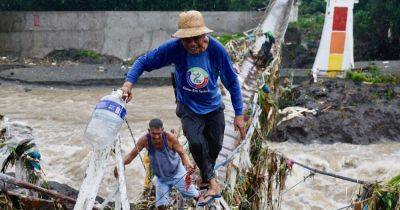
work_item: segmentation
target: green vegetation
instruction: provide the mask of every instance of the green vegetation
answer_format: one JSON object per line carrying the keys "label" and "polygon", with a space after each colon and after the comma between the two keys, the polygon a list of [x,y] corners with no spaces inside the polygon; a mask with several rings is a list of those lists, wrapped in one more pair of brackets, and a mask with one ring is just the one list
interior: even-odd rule
{"label": "green vegetation", "polygon": [[279,109],[283,109],[287,107],[294,106],[295,102],[294,101],[295,98],[293,89],[290,87],[282,87],[281,90],[280,95],[278,101],[278,107]]}
{"label": "green vegetation", "polygon": [[398,0],[363,0],[356,4],[355,3],[354,16],[354,29],[355,51],[355,60],[395,60],[400,59],[400,5]]}
{"label": "green vegetation", "polygon": [[[378,67],[374,66],[370,66],[365,69],[363,69],[352,71],[348,71],[346,74],[346,78],[351,80],[355,82],[365,82],[374,84],[379,83],[386,83],[399,84],[400,82],[400,78],[397,76],[392,75],[388,74],[381,74],[381,73]],[[393,93],[388,93],[388,98],[390,98]]]}
{"label": "green vegetation", "polygon": [[215,36],[215,38],[219,41],[224,45],[226,45],[226,43],[232,40],[235,40],[246,36],[242,33],[235,33],[233,34],[223,34]]}
{"label": "green vegetation", "polygon": [[87,63],[117,63],[121,60],[115,57],[106,55],[102,55],[96,51],[84,49],[64,49],[62,50],[55,50],[49,53],[46,57],[49,61],[60,63],[58,62],[69,61]]}
{"label": "green vegetation", "polygon": [[26,140],[28,141],[23,141],[17,145],[16,146],[12,145],[2,144],[1,147],[2,149],[5,145],[7,147],[8,153],[1,167],[1,172],[4,173],[6,172],[8,168],[14,166],[17,160],[21,159],[25,153],[34,147],[35,147],[35,143],[32,143],[31,140]]}
{"label": "green vegetation", "polygon": [[324,22],[324,18],[325,8],[326,2],[323,0],[302,0],[300,5],[299,8],[299,17],[297,22],[291,23],[292,27],[297,27],[302,31],[302,35],[304,33],[316,33],[320,36]]}
{"label": "green vegetation", "polygon": [[325,11],[326,2],[323,0],[301,0],[301,3],[299,7],[299,15],[312,14],[320,13],[324,13]]}
{"label": "green vegetation", "polygon": [[125,63],[129,66],[132,66],[138,57],[132,57]]}
{"label": "green vegetation", "polygon": [[83,58],[81,57],[87,58],[98,59],[102,56],[100,54],[94,51],[88,50],[78,50],[78,57]]}
{"label": "green vegetation", "polygon": [[297,21],[289,24],[285,39],[289,41],[290,45],[284,45],[283,50],[284,62],[284,66],[290,68],[310,68],[315,58],[322,32],[324,21],[325,1],[321,0],[314,0],[310,1],[302,1],[299,7],[299,16]]}
{"label": "green vegetation", "polygon": [[9,10],[18,11],[178,11],[191,10],[193,9],[201,11],[240,11],[255,10],[259,8],[265,7],[267,2],[264,0],[195,0],[191,1],[183,0],[119,0],[117,1],[111,0],[35,0],[2,0],[0,3],[0,11],[11,11]]}
{"label": "green vegetation", "polygon": [[365,200],[368,200],[368,209],[374,210],[377,209],[391,210],[392,209],[399,209],[400,207],[400,201],[399,203],[400,195],[400,174],[390,180],[385,184],[384,185],[378,184],[378,183],[371,186],[366,186],[368,187],[364,188],[363,196],[367,196],[369,197]]}
{"label": "green vegetation", "polygon": [[300,16],[297,22],[290,23],[290,27],[295,27],[299,29],[305,36],[305,41],[310,41],[314,39],[315,38],[320,38],[322,32],[322,28],[324,23],[324,14],[322,13],[321,13],[313,15],[307,14],[303,16]]}

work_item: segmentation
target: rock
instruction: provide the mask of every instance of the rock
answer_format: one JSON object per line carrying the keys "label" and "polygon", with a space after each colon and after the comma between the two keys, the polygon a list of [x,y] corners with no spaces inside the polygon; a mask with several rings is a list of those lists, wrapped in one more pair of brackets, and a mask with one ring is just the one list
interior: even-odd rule
{"label": "rock", "polygon": [[396,97],[400,97],[400,86],[395,87],[393,88],[393,92],[395,96]]}
{"label": "rock", "polygon": [[96,69],[100,72],[105,72],[106,70],[106,68],[102,66],[100,66]]}
{"label": "rock", "polygon": [[[271,141],[291,141],[305,143],[311,143],[315,142],[328,143],[342,142],[356,144],[368,144],[382,140],[400,141],[400,97],[397,97],[400,90],[400,85],[378,85],[356,84],[351,81],[340,79],[329,79],[319,84],[311,84],[304,82],[293,91],[299,91],[294,100],[296,105],[310,109],[318,110],[315,115],[309,113],[280,123],[271,135]],[[394,97],[388,97],[388,91],[393,90]]]}
{"label": "rock", "polygon": [[311,94],[315,97],[318,98],[322,97],[326,97],[327,95],[327,89],[324,87],[320,88],[322,87],[312,87],[310,90]]}

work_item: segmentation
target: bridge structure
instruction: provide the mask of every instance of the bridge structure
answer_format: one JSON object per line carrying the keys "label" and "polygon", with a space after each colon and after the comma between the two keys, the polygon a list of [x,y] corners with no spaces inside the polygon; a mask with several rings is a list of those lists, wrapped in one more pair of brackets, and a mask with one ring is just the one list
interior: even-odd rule
{"label": "bridge structure", "polygon": [[[298,2],[295,0],[274,0],[269,3],[266,9],[263,22],[251,33],[254,37],[249,48],[252,53],[248,54],[234,66],[239,66],[239,78],[242,90],[243,98],[252,112],[246,138],[242,142],[238,135],[233,129],[234,110],[231,106],[229,92],[224,98],[224,102],[226,106],[226,130],[224,139],[223,148],[217,160],[216,168],[218,172],[218,179],[223,186],[229,186],[231,196],[234,192],[235,186],[238,181],[239,174],[245,172],[252,166],[250,160],[250,143],[253,137],[254,132],[260,128],[259,119],[261,115],[266,116],[268,129],[272,129],[278,111],[276,107],[271,106],[266,109],[259,106],[259,94],[265,94],[260,91],[264,85],[269,86],[270,91],[269,96],[276,101],[278,99],[279,91],[277,87],[279,82],[279,73],[281,66],[281,58],[280,60],[281,47],[289,21],[289,16],[290,12]],[[354,67],[353,44],[353,6],[359,0],[327,0],[325,20],[318,52],[312,69],[319,75],[331,77],[342,76],[345,71]],[[258,53],[266,39],[264,35],[267,32],[272,32],[276,40],[271,51],[273,56],[272,61],[263,66],[256,65],[257,57],[250,56]],[[264,193],[261,203],[262,208],[273,208],[266,200],[266,194]]]}
{"label": "bridge structure", "polygon": [[[236,62],[243,98],[251,112],[245,139],[241,139],[238,133],[233,128],[234,116],[234,110],[231,104],[229,92],[225,91],[223,99],[225,104],[226,128],[222,149],[220,153],[215,167],[218,181],[223,188],[229,185],[229,193],[233,195],[239,174],[247,171],[252,165],[250,158],[250,146],[255,132],[260,126],[259,119],[262,114],[266,117],[268,129],[272,129],[276,119],[278,108],[271,106],[265,109],[259,105],[259,94],[268,94],[271,98],[277,100],[279,93],[279,74],[281,63],[280,55],[281,47],[289,21],[290,13],[297,0],[271,0],[266,9],[263,22],[256,28],[246,33],[247,37],[244,41],[249,44],[248,53],[242,53],[241,59]],[[357,0],[327,0],[327,4],[324,27],[320,44],[313,68],[319,74],[334,77],[354,66],[353,49],[353,33],[352,24],[353,18],[352,9]],[[126,193],[125,181],[123,176],[119,179],[115,189],[101,206],[96,206],[94,202],[104,169],[106,160],[110,154],[111,145],[101,151],[96,153],[97,157],[92,159],[87,171],[88,177],[93,177],[82,184],[80,195],[77,200],[37,187],[29,185],[29,187],[75,204],[75,209],[102,209],[114,197],[116,209],[130,209]],[[265,33],[272,32],[276,40],[271,49],[272,57],[271,62],[266,62],[264,66],[257,64],[258,54],[266,40]],[[119,174],[123,174],[120,140],[118,138],[113,146],[116,152]],[[21,183],[0,173],[0,179],[15,183],[21,186],[27,187],[26,183]],[[231,208],[223,198],[218,201],[218,208],[229,209]],[[263,204],[261,209],[271,207],[264,198],[260,200]],[[327,173],[308,168],[316,173]],[[270,91],[263,91],[266,85]],[[362,183],[359,179],[352,182]]]}
{"label": "bridge structure", "polygon": [[[279,74],[281,63],[281,48],[289,21],[291,11],[298,0],[271,0],[266,8],[263,20],[256,28],[246,32],[247,37],[245,40],[247,48],[239,52],[235,49],[228,50],[231,54],[241,53],[240,59],[233,65],[237,67],[238,77],[241,87],[243,99],[247,105],[247,109],[251,110],[250,118],[248,122],[247,133],[245,139],[241,139],[239,133],[234,130],[234,110],[231,104],[230,95],[228,91],[224,91],[223,99],[225,106],[225,114],[226,126],[222,149],[217,159],[217,164],[214,166],[217,174],[217,179],[222,188],[226,190],[229,185],[228,194],[233,195],[235,187],[238,181],[239,174],[246,172],[252,165],[250,158],[250,146],[256,130],[259,130],[260,126],[259,120],[261,115],[265,116],[268,123],[267,128],[272,129],[276,119],[278,108],[271,106],[266,109],[259,106],[259,94],[266,94],[260,91],[266,84],[270,90],[269,94],[271,98],[277,100],[279,93],[278,82],[279,84]],[[327,7],[325,17],[325,22],[320,45],[313,69],[317,69],[319,74],[333,77],[344,70],[353,67],[354,63],[353,54],[352,17],[352,9],[354,4],[354,0],[327,0]],[[266,40],[265,33],[270,32],[275,36],[275,42],[272,47],[271,51],[272,55],[272,60],[263,66],[257,65],[258,54]],[[217,200],[218,203],[213,206],[217,209],[230,209],[229,204],[222,198]],[[263,197],[260,202],[263,203],[261,208],[273,208]],[[182,205],[178,198],[178,204]],[[118,192],[116,195],[121,196]],[[120,199],[117,203],[121,203]],[[117,188],[115,192],[119,191]]]}
{"label": "bridge structure", "polygon": [[[217,159],[217,164],[214,166],[217,173],[217,179],[223,189],[229,186],[229,194],[233,195],[235,187],[237,183],[239,174],[246,172],[252,165],[250,158],[250,147],[255,131],[260,128],[259,118],[262,115],[266,116],[268,127],[272,129],[278,111],[277,107],[271,106],[266,109],[259,106],[259,94],[266,94],[259,91],[266,85],[270,88],[269,94],[271,98],[277,100],[279,93],[278,85],[281,62],[280,56],[281,48],[289,21],[291,11],[297,2],[296,0],[272,0],[266,8],[263,21],[256,28],[246,32],[247,38],[241,41],[246,42],[247,49],[241,50],[246,52],[239,52],[234,49],[229,50],[231,54],[242,53],[241,58],[234,63],[237,68],[239,81],[241,86],[243,99],[247,106],[251,111],[245,139],[241,139],[239,133],[234,130],[234,110],[231,104],[231,98],[228,91],[224,91],[223,100],[225,104],[225,114],[226,126],[222,149]],[[327,4],[326,17],[321,41],[313,69],[317,69],[321,75],[335,76],[345,69],[352,67],[354,62],[353,56],[352,17],[352,9],[354,4],[354,0],[350,1],[340,0],[328,0]],[[275,38],[271,51],[272,55],[272,61],[266,62],[264,66],[257,64],[258,54],[266,40],[265,33],[271,32]],[[224,209],[231,209],[228,204],[222,197],[214,207]],[[263,208],[266,206],[273,207],[266,203],[266,199],[262,198],[261,201]],[[117,203],[125,200],[120,198]],[[122,195],[117,193],[117,198]],[[116,188],[116,192],[120,191]]]}
{"label": "bridge structure", "polygon": [[[250,143],[256,129],[259,129],[259,118],[263,110],[258,104],[258,92],[262,86],[267,85],[270,89],[270,93],[273,98],[277,98],[278,94],[279,71],[281,63],[280,60],[280,46],[283,41],[286,30],[288,26],[290,13],[297,1],[293,0],[276,0],[270,2],[266,9],[263,22],[256,28],[245,34],[252,34],[247,37],[250,40],[249,53],[245,53],[245,56],[234,65],[238,67],[238,75],[241,86],[243,99],[247,105],[247,109],[251,109],[251,115],[249,120],[246,138],[241,140],[239,134],[234,129],[233,123],[234,119],[234,111],[231,105],[230,96],[228,90],[223,98],[225,105],[225,112],[226,124],[224,140],[222,149],[217,160],[216,169],[219,182],[223,187],[229,186],[230,192],[227,193],[233,194],[237,181],[238,175],[252,167],[249,156],[250,152]],[[264,34],[268,32],[272,32],[275,38],[275,42],[272,47],[271,51],[273,56],[272,61],[263,66],[257,65],[257,55],[266,39]],[[267,113],[263,113],[268,117],[268,121],[273,122],[277,112],[276,108],[270,107]],[[230,209],[222,199],[221,203],[222,209]]]}

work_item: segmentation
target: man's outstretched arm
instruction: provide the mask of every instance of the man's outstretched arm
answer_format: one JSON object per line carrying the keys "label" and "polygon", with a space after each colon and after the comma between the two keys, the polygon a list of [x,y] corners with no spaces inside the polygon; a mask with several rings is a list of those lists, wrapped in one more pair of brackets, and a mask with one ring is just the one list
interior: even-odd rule
{"label": "man's outstretched arm", "polygon": [[141,56],[135,61],[131,68],[126,75],[125,82],[121,88],[123,92],[123,99],[128,102],[132,99],[131,90],[133,86],[144,71],[151,71],[168,65],[172,63],[172,57],[175,46],[173,40],[171,40],[161,45],[157,48],[152,50]]}
{"label": "man's outstretched arm", "polygon": [[[131,152],[126,155],[123,160],[123,164],[124,166],[131,163],[145,146],[146,144],[146,137],[144,136],[140,138],[136,146],[131,151]],[[117,166],[115,166],[114,171],[114,176],[117,177],[118,177],[118,173]]]}
{"label": "man's outstretched arm", "polygon": [[172,143],[172,147],[174,151],[178,153],[182,161],[182,163],[185,167],[187,171],[193,171],[195,168],[193,164],[191,162],[188,155],[185,152],[183,147],[176,136],[170,133],[167,133],[168,137],[168,141]]}
{"label": "man's outstretched arm", "polygon": [[220,77],[222,82],[228,91],[230,92],[232,104],[235,112],[234,125],[236,130],[240,132],[241,139],[245,139],[246,133],[244,126],[243,109],[243,102],[242,97],[239,80],[237,75],[233,68],[231,59],[230,59],[229,55],[225,49],[221,49],[222,58],[221,65],[222,66],[221,71]]}

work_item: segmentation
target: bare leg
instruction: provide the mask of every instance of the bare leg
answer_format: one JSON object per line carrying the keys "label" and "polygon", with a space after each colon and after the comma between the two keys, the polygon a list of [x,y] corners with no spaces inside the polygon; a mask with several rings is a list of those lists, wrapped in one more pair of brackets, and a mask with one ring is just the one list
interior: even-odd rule
{"label": "bare leg", "polygon": [[220,188],[215,178],[211,178],[213,179],[210,179],[210,187],[208,191],[207,192],[206,196],[209,195],[213,196],[214,195],[219,195],[220,193]]}

